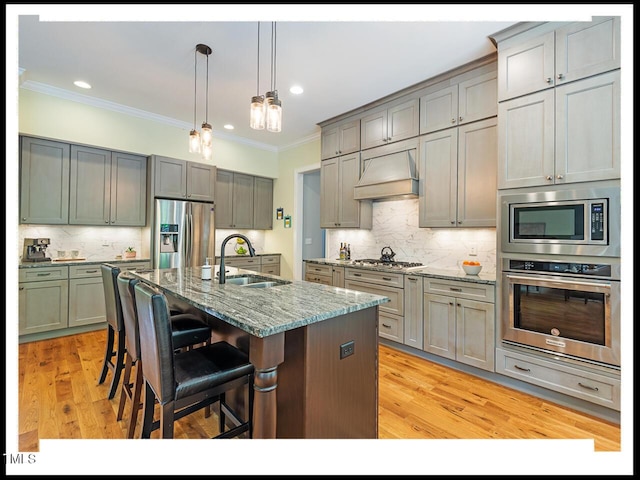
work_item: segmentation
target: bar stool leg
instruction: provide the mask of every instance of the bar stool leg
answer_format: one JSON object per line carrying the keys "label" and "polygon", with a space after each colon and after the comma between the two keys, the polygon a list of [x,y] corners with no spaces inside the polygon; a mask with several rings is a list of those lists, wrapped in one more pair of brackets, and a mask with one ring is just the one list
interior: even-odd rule
{"label": "bar stool leg", "polygon": [[111,325],[108,325],[107,332],[107,340],[105,354],[101,373],[99,379],[98,384],[102,384],[105,380],[111,363],[111,359],[115,353],[113,349],[114,343],[115,334],[114,330]]}
{"label": "bar stool leg", "polygon": [[114,363],[114,369],[113,376],[108,397],[108,399],[112,399],[115,395],[119,382],[122,371],[124,367],[125,341],[124,335],[122,332],[118,334],[118,345],[116,355],[116,359]]}

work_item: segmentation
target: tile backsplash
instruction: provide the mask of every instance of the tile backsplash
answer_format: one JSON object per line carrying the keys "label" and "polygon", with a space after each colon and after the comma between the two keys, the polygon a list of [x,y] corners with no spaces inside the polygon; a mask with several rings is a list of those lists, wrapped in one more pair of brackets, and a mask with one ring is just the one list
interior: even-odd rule
{"label": "tile backsplash", "polygon": [[[458,269],[458,262],[465,259],[475,259],[482,263],[484,272],[496,272],[496,228],[418,228],[418,199],[401,200],[373,202],[373,222],[371,230],[350,229],[338,230],[328,229],[326,235],[327,254],[329,258],[339,258],[340,242],[346,242],[351,245],[351,259],[372,258],[380,258],[381,250],[388,245],[396,253],[395,260],[422,263],[426,266],[439,269]],[[473,246],[478,254],[474,257],[468,256]]]}

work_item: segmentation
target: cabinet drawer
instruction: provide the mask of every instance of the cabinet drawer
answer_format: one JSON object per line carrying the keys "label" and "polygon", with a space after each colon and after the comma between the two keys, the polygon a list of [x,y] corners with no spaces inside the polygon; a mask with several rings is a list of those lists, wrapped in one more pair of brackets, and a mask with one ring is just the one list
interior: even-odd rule
{"label": "cabinet drawer", "polygon": [[261,262],[262,266],[269,265],[278,265],[280,262],[280,255],[266,255],[261,257]]}
{"label": "cabinet drawer", "polygon": [[374,284],[351,280],[346,279],[345,282],[345,288],[388,297],[390,301],[379,306],[379,311],[402,316],[404,313],[404,289],[380,286]]}
{"label": "cabinet drawer", "polygon": [[68,267],[64,266],[59,267],[53,267],[33,268],[19,269],[19,282],[43,281],[50,280],[68,279]]}
{"label": "cabinet drawer", "polygon": [[262,274],[263,273],[280,276],[280,266],[278,265],[262,265],[261,270]]}
{"label": "cabinet drawer", "polygon": [[469,282],[452,281],[429,278],[425,278],[424,283],[424,293],[430,293],[444,295],[454,295],[455,297],[495,303],[495,285],[481,284]]}
{"label": "cabinet drawer", "polygon": [[[260,257],[236,257],[234,258],[225,258],[225,266],[229,266],[237,268],[243,268],[252,267],[254,268],[261,265],[261,261]],[[218,258],[216,263],[218,264],[220,263],[220,259]]]}
{"label": "cabinet drawer", "polygon": [[379,336],[385,338],[398,342],[403,343],[404,334],[403,317],[386,313],[380,311],[378,317],[378,328]]}
{"label": "cabinet drawer", "polygon": [[305,265],[305,273],[311,273],[317,275],[324,275],[332,278],[332,265],[317,264],[313,264],[307,263]]}
{"label": "cabinet drawer", "polygon": [[332,286],[332,277],[330,276],[320,275],[313,273],[309,273],[308,271],[305,275],[305,281],[322,284]]}
{"label": "cabinet drawer", "polygon": [[114,264],[118,266],[122,271],[133,271],[141,269],[142,270],[151,268],[149,262],[134,262],[120,263],[114,262]]}
{"label": "cabinet drawer", "polygon": [[404,276],[403,274],[372,271],[363,269],[345,268],[345,280],[353,280],[370,282],[375,284],[401,288],[404,286]]}
{"label": "cabinet drawer", "polygon": [[511,377],[600,405],[620,411],[620,379],[578,369],[570,366],[557,364],[550,361],[516,352],[512,352],[496,348],[496,372]]}
{"label": "cabinet drawer", "polygon": [[92,265],[90,266],[69,266],[69,278],[82,278],[97,277],[101,277],[101,265]]}

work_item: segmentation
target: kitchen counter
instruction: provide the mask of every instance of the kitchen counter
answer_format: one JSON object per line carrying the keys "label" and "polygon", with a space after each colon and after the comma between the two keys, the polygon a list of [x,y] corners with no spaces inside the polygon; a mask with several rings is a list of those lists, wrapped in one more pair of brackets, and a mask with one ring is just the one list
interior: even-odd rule
{"label": "kitchen counter", "polygon": [[319,258],[315,259],[308,259],[304,262],[312,263],[347,267],[386,272],[393,272],[434,278],[463,281],[482,284],[496,284],[496,273],[486,273],[482,271],[477,275],[468,275],[460,269],[451,270],[445,269],[435,269],[427,266],[419,267],[412,267],[403,269],[386,267],[381,265],[358,265],[352,260],[342,260],[326,258]]}
{"label": "kitchen counter", "polygon": [[[133,272],[136,276],[162,290],[171,304],[175,302],[190,312],[198,314],[213,327],[215,341],[224,340],[246,352],[255,368],[252,438],[377,438],[378,366],[378,306],[390,300],[383,296],[301,281],[290,281],[274,276],[228,266],[227,281],[239,274],[264,277],[290,283],[264,288],[254,288],[209,280],[201,280],[201,267],[183,269],[167,269]],[[244,401],[241,397],[236,399],[242,412]],[[219,267],[212,274],[216,279]]]}
{"label": "kitchen counter", "polygon": [[35,262],[20,262],[18,266],[21,268],[40,268],[45,267],[70,266],[99,265],[103,263],[112,263],[123,264],[135,262],[150,262],[151,258],[140,258],[126,259],[86,260],[51,261]]}

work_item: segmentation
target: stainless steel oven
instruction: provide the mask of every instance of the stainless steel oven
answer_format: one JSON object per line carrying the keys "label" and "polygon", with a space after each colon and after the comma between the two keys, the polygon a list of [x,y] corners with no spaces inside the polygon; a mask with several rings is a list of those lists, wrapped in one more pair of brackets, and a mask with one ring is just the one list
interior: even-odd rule
{"label": "stainless steel oven", "polygon": [[504,258],[502,266],[502,341],[559,355],[563,355],[598,364],[620,367],[620,262],[602,263],[583,263],[574,257],[571,262],[513,259]]}
{"label": "stainless steel oven", "polygon": [[571,188],[555,189],[546,188],[514,192],[504,191],[499,194],[501,233],[500,243],[502,253],[550,254],[620,257],[620,189],[618,185],[600,183],[579,185]]}

